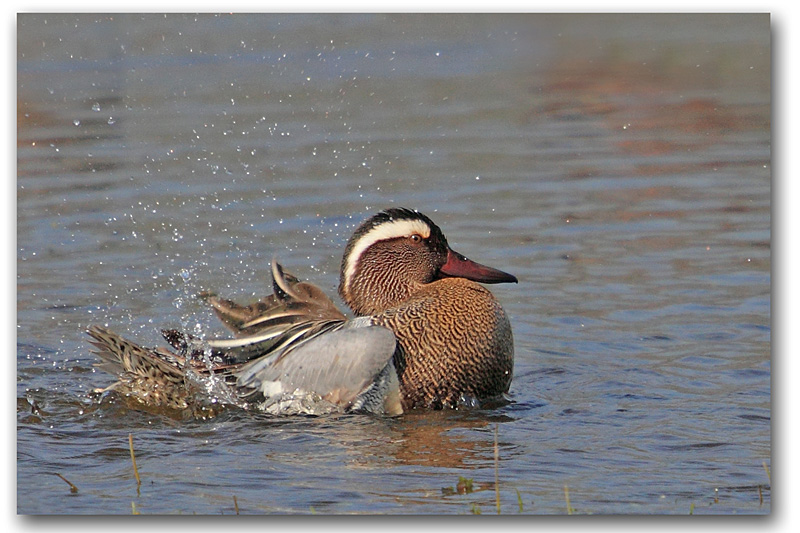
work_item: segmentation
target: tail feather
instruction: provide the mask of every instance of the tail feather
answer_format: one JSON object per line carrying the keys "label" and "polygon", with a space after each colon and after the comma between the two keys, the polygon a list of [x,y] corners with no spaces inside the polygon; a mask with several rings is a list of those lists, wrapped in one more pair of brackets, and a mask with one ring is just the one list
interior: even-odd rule
{"label": "tail feather", "polygon": [[114,387],[148,406],[183,410],[190,406],[192,392],[186,385],[184,366],[185,359],[162,349],[152,349],[144,348],[103,327],[94,325],[90,327],[87,332],[94,340],[89,342],[96,348],[95,353],[102,361],[96,366],[119,377],[119,383]]}
{"label": "tail feather", "polygon": [[161,372],[165,378],[175,382],[183,380],[184,373],[181,367],[186,359],[161,349],[147,349],[125,339],[109,329],[95,325],[89,328],[87,332],[94,340],[89,342],[97,349],[93,352],[102,360],[98,367],[118,375],[127,374],[138,376],[145,376],[150,375],[155,371]]}

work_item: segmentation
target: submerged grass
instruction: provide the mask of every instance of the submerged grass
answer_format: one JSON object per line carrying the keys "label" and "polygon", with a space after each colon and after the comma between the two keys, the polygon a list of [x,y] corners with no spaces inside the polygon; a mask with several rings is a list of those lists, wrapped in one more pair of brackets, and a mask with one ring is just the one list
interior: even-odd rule
{"label": "submerged grass", "polygon": [[70,492],[72,493],[76,493],[78,492],[78,488],[61,474],[59,473],[53,473],[67,483],[70,487]]}
{"label": "submerged grass", "polygon": [[499,458],[498,435],[498,426],[496,423],[495,427],[494,438],[494,455],[495,477],[495,489],[496,503],[497,515],[501,514],[500,494],[499,489]]}
{"label": "submerged grass", "polygon": [[566,505],[567,514],[572,515],[575,511],[575,510],[571,505],[569,493],[569,489],[567,485],[564,485],[564,493]]}
{"label": "submerged grass", "polygon": [[133,444],[132,434],[129,434],[129,444],[130,452],[134,473],[135,478],[137,483],[137,495],[141,485],[141,481],[138,470],[134,451]]}

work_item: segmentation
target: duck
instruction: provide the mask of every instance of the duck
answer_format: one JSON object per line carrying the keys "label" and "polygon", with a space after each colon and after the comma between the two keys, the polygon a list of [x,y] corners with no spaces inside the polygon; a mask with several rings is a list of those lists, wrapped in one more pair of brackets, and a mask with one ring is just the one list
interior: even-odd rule
{"label": "duck", "polygon": [[287,272],[276,258],[271,261],[272,294],[246,306],[208,291],[200,294],[233,337],[207,340],[175,329],[161,330],[168,347],[145,348],[101,325],[92,325],[87,331],[100,362],[96,366],[118,377],[118,381],[109,387],[147,407],[201,413],[227,404],[273,413],[312,412],[320,404],[342,412],[364,412],[395,416],[414,410],[480,406],[505,397],[513,380],[514,344],[509,317],[485,284],[518,283],[516,276],[473,261],[452,249],[440,227],[420,211],[394,206],[364,219],[346,243],[340,267],[338,294],[353,315],[344,314],[322,289]]}

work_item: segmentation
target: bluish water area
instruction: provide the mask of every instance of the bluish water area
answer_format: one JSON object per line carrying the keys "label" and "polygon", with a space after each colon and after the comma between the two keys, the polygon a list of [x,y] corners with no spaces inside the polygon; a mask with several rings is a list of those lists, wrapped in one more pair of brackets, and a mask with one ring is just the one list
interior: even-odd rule
{"label": "bluish water area", "polygon": [[[768,514],[771,506],[770,127],[770,28],[768,15],[165,15],[19,14],[17,32],[17,513],[27,514],[248,514],[269,513],[444,514],[495,513],[498,499],[502,514]],[[412,413],[391,419],[362,415],[277,417],[232,410],[210,420],[179,420],[135,409],[122,398],[90,394],[115,380],[95,367],[85,329],[101,323],[147,346],[162,344],[158,329],[173,326],[213,337],[225,331],[195,294],[207,288],[243,302],[269,293],[271,257],[335,297],[345,240],[365,217],[390,205],[419,209],[441,226],[454,250],[518,276],[519,284],[490,287],[510,315],[515,341],[515,367],[508,405],[487,409]],[[142,485],[136,488],[128,437],[132,438]]]}

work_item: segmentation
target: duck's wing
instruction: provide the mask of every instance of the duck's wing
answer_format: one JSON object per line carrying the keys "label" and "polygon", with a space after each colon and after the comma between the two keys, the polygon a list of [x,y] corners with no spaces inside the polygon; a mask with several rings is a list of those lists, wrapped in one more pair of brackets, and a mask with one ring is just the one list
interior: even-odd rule
{"label": "duck's wing", "polygon": [[[211,295],[207,299],[218,316],[236,335],[234,339],[208,340],[204,344],[219,361],[227,365],[240,365],[261,357],[283,357],[289,350],[318,335],[340,328],[347,319],[321,289],[310,283],[303,282],[283,269],[276,259],[272,260],[273,294],[247,307]],[[187,342],[188,336],[165,331],[165,337],[174,347],[185,352],[192,342]]]}
{"label": "duck's wing", "polygon": [[[342,325],[311,337],[281,353],[277,353],[249,362],[233,372],[237,384],[246,396],[260,393],[268,401],[290,394],[312,393],[327,401],[342,407],[360,407],[365,402],[364,397],[377,387],[387,389],[397,382],[391,361],[396,348],[396,339],[393,332],[383,327],[354,322],[346,326]],[[386,390],[374,393],[382,409]]]}
{"label": "duck's wing", "polygon": [[341,320],[310,320],[294,323],[278,318],[266,323],[255,333],[247,335],[242,334],[236,338],[204,341],[205,346],[209,347],[214,358],[227,365],[240,365],[261,357],[282,357],[291,349],[316,336],[338,328],[345,323]]}
{"label": "duck's wing", "polygon": [[207,300],[223,323],[235,332],[235,339],[209,340],[200,345],[193,343],[190,336],[174,331],[165,331],[164,335],[168,342],[182,353],[210,352],[216,362],[230,366],[240,365],[260,357],[275,355],[280,358],[290,349],[317,335],[336,329],[345,323],[346,318],[320,288],[310,283],[301,281],[296,277],[284,270],[277,260],[272,260],[273,294],[247,307],[213,295],[206,295]]}
{"label": "duck's wing", "polygon": [[209,293],[202,295],[211,306],[220,320],[238,336],[250,336],[278,326],[289,326],[310,321],[343,321],[346,317],[320,288],[311,283],[302,281],[284,270],[277,260],[272,259],[273,293],[253,304],[245,306]]}
{"label": "duck's wing", "polygon": [[309,396],[317,397],[343,408],[353,408],[392,414],[401,412],[397,375],[391,362],[397,345],[393,332],[383,327],[372,325],[370,319],[365,317],[349,321],[317,286],[300,280],[283,269],[279,262],[272,259],[273,294],[250,306],[240,306],[230,301],[213,297],[208,300],[222,321],[236,333],[235,339],[209,340],[204,343],[230,367],[228,371],[242,397],[249,402],[259,402],[266,409]]}

